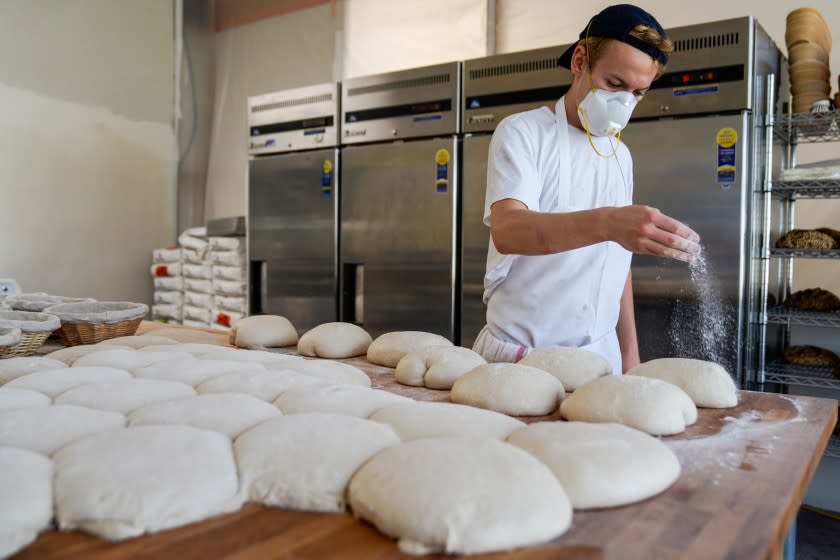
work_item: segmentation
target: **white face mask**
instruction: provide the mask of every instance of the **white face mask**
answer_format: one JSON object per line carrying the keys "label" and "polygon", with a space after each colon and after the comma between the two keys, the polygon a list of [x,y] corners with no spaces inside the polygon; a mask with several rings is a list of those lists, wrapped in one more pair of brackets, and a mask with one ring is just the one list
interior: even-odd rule
{"label": "white face mask", "polygon": [[613,92],[592,88],[583,100],[578,104],[578,112],[582,123],[586,129],[587,133],[593,136],[617,136],[626,126],[637,103],[635,96],[629,92],[623,91]]}

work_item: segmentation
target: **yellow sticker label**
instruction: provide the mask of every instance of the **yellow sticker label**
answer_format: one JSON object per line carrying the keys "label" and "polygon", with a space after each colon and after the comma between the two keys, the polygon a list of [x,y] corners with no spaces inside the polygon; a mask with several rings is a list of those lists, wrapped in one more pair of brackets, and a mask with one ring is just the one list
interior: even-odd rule
{"label": "yellow sticker label", "polygon": [[328,173],[332,172],[333,168],[333,163],[329,160],[324,160],[323,165],[323,173]]}
{"label": "yellow sticker label", "polygon": [[717,144],[721,147],[726,148],[730,148],[734,146],[737,142],[738,138],[737,131],[732,128],[722,128],[717,134]]}
{"label": "yellow sticker label", "polygon": [[439,149],[435,155],[435,160],[438,165],[447,165],[450,160],[450,154],[448,150],[444,149]]}

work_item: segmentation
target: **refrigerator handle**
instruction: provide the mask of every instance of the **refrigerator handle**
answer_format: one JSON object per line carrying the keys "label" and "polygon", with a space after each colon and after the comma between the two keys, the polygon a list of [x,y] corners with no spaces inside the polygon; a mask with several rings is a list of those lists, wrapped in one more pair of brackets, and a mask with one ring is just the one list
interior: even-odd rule
{"label": "refrigerator handle", "polygon": [[268,280],[267,261],[252,260],[250,263],[249,307],[250,315],[256,315],[265,313],[267,308],[267,288]]}
{"label": "refrigerator handle", "polygon": [[342,303],[343,307],[342,312],[343,321],[360,325],[364,323],[364,264],[360,263],[343,263],[343,276],[344,282],[343,286]]}

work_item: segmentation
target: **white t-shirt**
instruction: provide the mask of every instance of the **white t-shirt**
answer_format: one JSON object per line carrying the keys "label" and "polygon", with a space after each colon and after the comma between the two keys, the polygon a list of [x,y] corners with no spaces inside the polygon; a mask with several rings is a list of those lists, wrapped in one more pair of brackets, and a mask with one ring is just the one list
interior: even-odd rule
{"label": "white t-shirt", "polygon": [[[487,304],[487,323],[491,334],[498,339],[533,348],[554,345],[585,347],[605,355],[612,363],[617,373],[621,373],[621,362],[615,330],[618,319],[621,297],[631,262],[631,253],[612,241],[561,253],[541,256],[500,255],[490,239],[483,301]],[[490,206],[501,199],[521,200],[530,210],[544,212],[567,212],[632,204],[632,161],[627,146],[611,138],[591,138],[599,151],[606,156],[618,147],[615,157],[605,158],[595,154],[584,131],[567,124],[562,98],[553,113],[546,107],[510,116],[499,124],[490,144],[484,223],[490,226]]]}

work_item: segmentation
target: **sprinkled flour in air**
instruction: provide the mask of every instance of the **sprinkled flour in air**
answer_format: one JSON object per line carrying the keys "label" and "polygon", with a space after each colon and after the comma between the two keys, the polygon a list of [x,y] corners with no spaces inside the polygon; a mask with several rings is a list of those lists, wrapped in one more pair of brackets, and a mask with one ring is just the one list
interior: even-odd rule
{"label": "sprinkled flour in air", "polygon": [[677,357],[701,359],[721,364],[731,373],[735,371],[736,366],[735,359],[736,353],[734,332],[735,328],[735,316],[734,307],[722,297],[715,283],[715,276],[711,267],[706,260],[705,251],[701,251],[689,266],[690,278],[695,292],[693,296],[686,297],[684,288],[679,291],[685,296],[676,300],[669,332]]}

